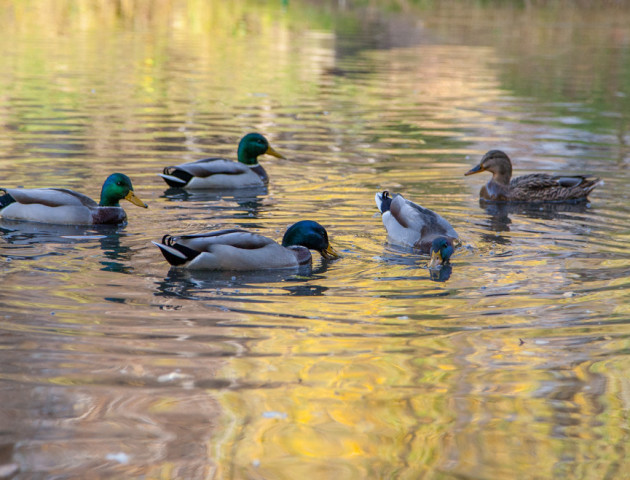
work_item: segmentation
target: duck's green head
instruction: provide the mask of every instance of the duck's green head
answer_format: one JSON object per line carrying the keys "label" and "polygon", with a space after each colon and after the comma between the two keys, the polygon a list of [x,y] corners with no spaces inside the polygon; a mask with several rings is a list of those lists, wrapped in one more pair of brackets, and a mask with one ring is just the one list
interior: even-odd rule
{"label": "duck's green head", "polygon": [[430,268],[435,268],[440,265],[445,265],[449,263],[450,258],[454,251],[453,245],[450,239],[446,237],[441,236],[435,238],[432,243],[430,248],[431,258],[428,267]]}
{"label": "duck's green head", "polygon": [[258,133],[249,133],[242,138],[238,147],[238,161],[248,165],[256,165],[258,162],[257,157],[264,154],[268,154],[283,159],[285,158],[272,148],[266,138],[262,135]]}
{"label": "duck's green head", "polygon": [[296,223],[287,229],[282,240],[282,246],[287,247],[294,245],[300,245],[310,249],[318,251],[325,259],[334,259],[340,256],[329,243],[328,236],[325,228],[315,221],[305,220]]}
{"label": "duck's green head", "polygon": [[131,181],[128,176],[121,173],[114,173],[107,178],[102,187],[99,206],[103,206],[118,207],[120,199],[125,199],[138,206],[146,208],[149,207],[135,195]]}

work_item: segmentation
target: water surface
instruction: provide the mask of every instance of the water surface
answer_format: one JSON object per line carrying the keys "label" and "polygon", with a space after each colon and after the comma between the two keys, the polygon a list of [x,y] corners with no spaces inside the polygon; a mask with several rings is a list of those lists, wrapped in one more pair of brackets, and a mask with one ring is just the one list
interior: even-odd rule
{"label": "water surface", "polygon": [[[473,7],[462,5],[400,12],[318,3],[200,2],[129,2],[119,8],[50,1],[29,9],[21,2],[5,2],[0,83],[0,176],[3,186],[64,186],[97,197],[104,178],[115,170],[129,174],[148,211],[126,203],[129,225],[113,228],[52,227],[6,222],[1,223],[0,461],[13,478],[414,478],[623,478],[628,468],[630,271],[628,182],[628,28],[627,12]],[[307,217],[324,224],[342,258],[330,263],[317,258],[310,272],[236,273],[189,273],[171,269],[150,242],[165,235],[241,226],[280,240],[288,224]],[[488,177],[462,175],[493,147],[510,153],[518,173],[567,172],[595,174],[605,180],[585,205],[480,206],[477,193]],[[235,158],[238,139],[249,131],[261,131],[287,159],[261,158],[271,180],[268,188],[240,192],[188,193],[169,189],[156,174],[165,166],[214,155]],[[389,244],[372,198],[383,189],[398,192],[449,219],[463,239],[450,267],[434,278],[425,267],[428,259]]]}

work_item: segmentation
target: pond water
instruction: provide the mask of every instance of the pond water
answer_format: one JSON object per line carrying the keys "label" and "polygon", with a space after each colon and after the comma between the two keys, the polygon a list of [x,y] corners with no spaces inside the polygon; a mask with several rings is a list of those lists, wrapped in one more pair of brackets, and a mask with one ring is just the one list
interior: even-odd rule
{"label": "pond water", "polygon": [[[464,479],[623,478],[629,470],[630,336],[630,171],[630,16],[627,11],[472,6],[467,2],[448,2],[421,10],[399,1],[397,9],[359,8],[344,2],[77,2],[48,0],[41,2],[3,2],[0,74],[0,186],[71,187],[97,198],[104,178],[115,170],[128,174],[148,210],[125,203],[129,225],[111,229],[59,227],[3,222],[0,226],[0,478]],[[326,263],[317,255],[311,273],[188,273],[171,269],[150,241],[174,234],[241,226],[279,240],[288,225],[302,218],[323,223],[342,258]],[[595,174],[604,180],[585,205],[481,207],[477,194],[489,176],[462,176],[491,148],[502,148],[513,158],[516,173],[555,172]],[[170,191],[157,175],[166,166],[215,155],[235,158],[238,139],[249,131],[261,131],[286,159],[260,157],[271,179],[268,189],[214,193]],[[432,278],[425,257],[388,245],[373,194],[386,188],[447,217],[463,239],[450,268]]]}

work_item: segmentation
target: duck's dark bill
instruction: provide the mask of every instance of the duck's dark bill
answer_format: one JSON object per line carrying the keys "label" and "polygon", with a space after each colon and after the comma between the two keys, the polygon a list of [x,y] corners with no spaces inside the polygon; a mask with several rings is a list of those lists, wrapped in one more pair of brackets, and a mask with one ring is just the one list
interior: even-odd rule
{"label": "duck's dark bill", "polygon": [[478,165],[465,173],[465,177],[466,176],[481,172],[485,170],[481,165]]}

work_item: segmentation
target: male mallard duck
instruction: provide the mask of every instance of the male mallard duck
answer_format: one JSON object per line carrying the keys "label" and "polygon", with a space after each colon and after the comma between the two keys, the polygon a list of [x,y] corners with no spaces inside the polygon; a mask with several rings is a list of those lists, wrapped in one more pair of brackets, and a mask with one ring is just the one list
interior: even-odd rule
{"label": "male mallard duck", "polygon": [[554,176],[546,174],[533,174],[512,178],[512,165],[510,159],[502,150],[491,150],[484,155],[480,163],[465,174],[466,176],[485,171],[491,172],[494,177],[480,190],[480,197],[485,200],[496,201],[528,202],[571,201],[586,200],[587,195],[598,185],[599,178],[591,176]]}
{"label": "male mallard duck", "polygon": [[338,258],[338,254],[329,243],[327,232],[318,222],[305,220],[297,223],[288,228],[280,245],[273,240],[264,236],[239,229],[229,229],[197,234],[176,236],[165,235],[160,243],[152,242],[161,249],[162,254],[171,265],[200,270],[253,270],[291,268],[311,264],[312,258],[309,249],[317,250],[325,259]]}
{"label": "male mallard duck", "polygon": [[251,133],[244,136],[240,141],[238,148],[238,162],[233,161],[218,157],[202,159],[197,161],[164,168],[163,174],[159,174],[169,186],[177,188],[196,189],[218,189],[225,188],[229,189],[245,187],[262,186],[268,184],[268,175],[258,161],[258,155],[267,154],[280,158],[285,158],[271,147],[265,137],[257,133]]}
{"label": "male mallard duck", "polygon": [[405,199],[401,194],[395,194],[392,198],[387,190],[375,195],[375,202],[382,215],[382,221],[392,242],[396,244],[416,249],[425,254],[431,254],[430,268],[449,262],[450,257],[454,251],[453,242],[458,236],[454,229],[444,218],[432,211]]}
{"label": "male mallard duck", "polygon": [[5,194],[0,197],[0,215],[6,219],[65,225],[119,224],[126,220],[126,213],[119,204],[120,199],[125,199],[138,206],[149,207],[135,195],[131,181],[127,176],[121,173],[114,173],[105,180],[101,191],[100,204],[96,202],[84,194],[63,188],[15,189],[0,188]]}

